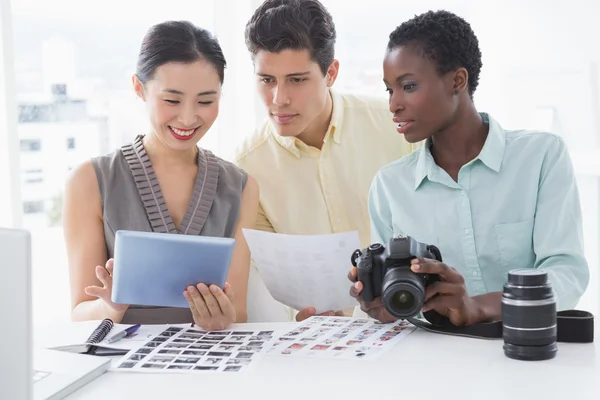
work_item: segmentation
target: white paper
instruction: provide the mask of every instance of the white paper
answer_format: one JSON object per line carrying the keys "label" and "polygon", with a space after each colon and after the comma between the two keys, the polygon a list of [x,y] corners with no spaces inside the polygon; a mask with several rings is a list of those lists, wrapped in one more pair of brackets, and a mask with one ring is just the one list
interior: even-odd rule
{"label": "white paper", "polygon": [[256,331],[242,330],[208,331],[196,328],[172,326],[165,329],[137,348],[131,351],[120,360],[112,370],[125,372],[170,373],[242,372],[247,370],[255,364],[259,358],[269,350],[273,342],[275,334],[273,330]]}
{"label": "white paper", "polygon": [[349,295],[351,284],[347,277],[351,264],[351,255],[360,245],[358,232],[354,232],[320,235],[290,235],[243,229],[254,262],[266,287],[275,300],[297,310],[302,310],[308,307],[314,307],[317,313],[347,309],[357,305],[356,300]]}
{"label": "white paper", "polygon": [[409,335],[416,327],[406,321],[399,321],[394,323],[384,324],[372,319],[363,319],[347,317],[328,317],[316,316],[308,319],[280,337],[267,353],[290,357],[333,358],[348,359],[376,359],[392,347],[399,341]]}

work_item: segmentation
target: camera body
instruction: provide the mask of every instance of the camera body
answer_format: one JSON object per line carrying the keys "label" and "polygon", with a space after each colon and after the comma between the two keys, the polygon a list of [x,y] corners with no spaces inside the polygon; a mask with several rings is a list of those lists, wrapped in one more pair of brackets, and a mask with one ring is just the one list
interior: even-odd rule
{"label": "camera body", "polygon": [[392,315],[400,319],[415,317],[421,310],[424,302],[426,287],[440,279],[438,274],[415,273],[411,269],[411,260],[415,258],[428,258],[443,261],[439,249],[435,246],[421,243],[409,236],[401,236],[390,239],[386,247],[379,243],[371,244],[367,249],[359,249],[354,252],[351,259],[353,265],[357,268],[358,278],[363,284],[361,296],[364,301],[371,301],[377,297],[381,297],[385,308]]}

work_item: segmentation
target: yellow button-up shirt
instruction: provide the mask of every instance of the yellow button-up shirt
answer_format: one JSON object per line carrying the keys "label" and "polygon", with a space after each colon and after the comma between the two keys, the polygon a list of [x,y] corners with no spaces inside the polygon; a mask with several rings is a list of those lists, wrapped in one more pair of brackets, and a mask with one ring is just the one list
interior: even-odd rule
{"label": "yellow button-up shirt", "polygon": [[[362,247],[370,245],[370,221],[368,211],[368,195],[372,179],[380,168],[410,153],[421,145],[411,145],[397,132],[386,100],[345,94],[331,91],[333,103],[332,117],[321,150],[308,146],[294,137],[281,137],[267,120],[237,148],[233,161],[256,179],[260,189],[260,204],[256,229],[285,234],[325,234],[352,231],[358,231]],[[254,290],[250,281],[248,302],[250,307],[257,300],[252,298]],[[257,317],[258,320],[280,320],[272,317]],[[252,314],[249,309],[249,320]]]}

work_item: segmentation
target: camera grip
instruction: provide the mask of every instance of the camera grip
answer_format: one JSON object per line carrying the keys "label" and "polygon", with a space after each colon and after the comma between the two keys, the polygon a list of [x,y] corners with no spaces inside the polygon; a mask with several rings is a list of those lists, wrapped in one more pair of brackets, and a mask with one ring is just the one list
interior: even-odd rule
{"label": "camera grip", "polygon": [[374,298],[373,290],[372,289],[371,274],[369,269],[360,268],[360,264],[358,269],[357,267],[357,273],[358,281],[362,282],[363,286],[360,296],[363,301],[372,301]]}

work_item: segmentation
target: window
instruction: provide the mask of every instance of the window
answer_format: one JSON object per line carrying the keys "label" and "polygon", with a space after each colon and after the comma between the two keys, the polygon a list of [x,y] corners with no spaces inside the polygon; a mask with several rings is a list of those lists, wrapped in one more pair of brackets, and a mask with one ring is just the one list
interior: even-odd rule
{"label": "window", "polygon": [[43,170],[41,169],[28,169],[30,170],[25,170],[23,173],[24,183],[27,184],[32,184],[41,183],[44,181],[43,176]]}
{"label": "window", "polygon": [[[168,9],[157,9],[140,0],[123,1],[109,0],[84,4],[75,0],[57,0],[51,3],[41,0],[11,0],[16,92],[17,126],[21,172],[19,208],[23,209],[23,226],[32,231],[34,254],[45,254],[34,259],[34,281],[47,281],[46,276],[46,266],[35,261],[52,258],[57,265],[68,265],[61,233],[62,189],[69,170],[89,158],[110,152],[131,140],[149,126],[144,107],[131,89],[131,77],[134,72],[142,37],[151,25],[168,20],[188,20],[216,34],[225,53],[228,63],[220,116],[212,129],[203,139],[202,145],[226,159],[233,147],[254,122],[253,85],[251,59],[245,52],[243,36],[245,23],[250,16],[256,0],[240,2],[236,0],[202,0],[190,3],[186,0],[172,0]],[[53,284],[35,287],[34,316],[35,321],[67,320],[70,316],[70,298],[67,269],[63,268],[47,277]],[[43,170],[40,174],[30,171]]]}
{"label": "window", "polygon": [[43,213],[45,210],[45,205],[43,201],[27,201],[23,203],[23,210],[25,214],[30,214]]}
{"label": "window", "polygon": [[33,152],[40,151],[41,149],[41,140],[37,139],[24,139],[20,141],[20,145],[21,151],[26,152]]}

